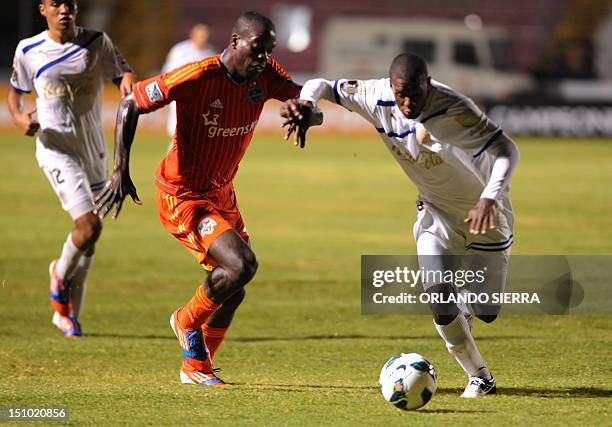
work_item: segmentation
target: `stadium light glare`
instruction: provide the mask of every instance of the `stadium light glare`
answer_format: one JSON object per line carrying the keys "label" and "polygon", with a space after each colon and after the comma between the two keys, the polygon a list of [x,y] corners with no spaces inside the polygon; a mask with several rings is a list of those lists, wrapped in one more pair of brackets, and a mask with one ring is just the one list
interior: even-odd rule
{"label": "stadium light glare", "polygon": [[475,14],[470,14],[465,16],[464,21],[466,27],[471,30],[477,31],[481,30],[483,26],[483,22],[481,17],[479,15]]}

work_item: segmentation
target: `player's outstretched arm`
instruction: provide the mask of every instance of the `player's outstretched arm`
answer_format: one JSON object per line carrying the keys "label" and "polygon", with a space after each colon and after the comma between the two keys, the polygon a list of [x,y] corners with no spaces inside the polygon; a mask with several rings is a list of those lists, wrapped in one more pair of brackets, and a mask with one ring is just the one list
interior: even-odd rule
{"label": "player's outstretched arm", "polygon": [[15,124],[20,130],[24,134],[28,136],[34,136],[40,127],[39,123],[32,117],[36,110],[36,107],[26,112],[23,111],[23,95],[13,88],[11,87],[9,90],[7,101],[9,111]]}
{"label": "player's outstretched arm", "polygon": [[121,210],[124,199],[129,195],[136,204],[142,204],[137,194],[136,189],[129,174],[129,159],[131,147],[133,142],[140,112],[133,94],[131,94],[121,100],[119,107],[116,120],[115,133],[115,141],[114,164],[113,172],[110,179],[95,200],[96,210],[99,216],[103,218],[116,206],[116,209],[113,215],[113,219],[117,218]]}

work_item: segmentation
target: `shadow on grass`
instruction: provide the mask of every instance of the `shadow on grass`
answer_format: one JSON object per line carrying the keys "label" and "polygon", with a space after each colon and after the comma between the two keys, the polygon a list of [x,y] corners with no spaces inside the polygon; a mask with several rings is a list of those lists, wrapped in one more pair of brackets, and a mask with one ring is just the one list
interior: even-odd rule
{"label": "shadow on grass", "polygon": [[448,409],[417,409],[414,413],[437,414],[468,414],[483,413],[487,413],[491,411],[476,410]]}
{"label": "shadow on grass", "polygon": [[[562,388],[555,389],[549,388],[535,388],[527,387],[523,388],[516,387],[498,388],[497,395],[522,396],[540,398],[607,398],[612,397],[612,389],[605,389],[590,387]],[[342,385],[304,384],[270,384],[248,383],[234,382],[230,384],[247,388],[277,391],[296,392],[305,392],[311,390],[342,390],[365,391],[378,391],[378,387],[374,386]],[[460,396],[464,389],[457,388],[439,388],[436,393],[439,394]],[[432,410],[428,412],[438,412],[446,410]],[[451,412],[473,412],[471,411],[448,411]]]}
{"label": "shadow on grass", "polygon": [[[374,336],[358,334],[349,334],[347,335],[316,335],[285,337],[227,337],[226,342],[254,343],[263,342],[281,342],[319,340],[379,340],[440,340],[439,336],[435,335],[407,335],[385,336]],[[106,333],[87,333],[85,337],[100,338],[137,339],[168,339],[175,340],[176,338],[172,335],[155,335],[149,334],[145,335]],[[492,336],[488,337],[478,337],[476,341],[490,341],[516,339],[528,339],[531,337],[521,336]]]}
{"label": "shadow on grass", "polygon": [[535,388],[527,387],[523,388],[519,387],[498,388],[497,392],[499,395],[522,396],[526,396],[538,398],[608,398],[612,397],[612,389],[605,389],[593,387],[581,387],[559,388]]}
{"label": "shadow on grass", "polygon": [[[519,387],[498,387],[497,394],[503,396],[519,396],[539,398],[612,398],[612,389],[606,389],[590,387],[556,388]],[[460,395],[464,389],[454,388],[439,388],[436,393],[443,394],[453,394]]]}

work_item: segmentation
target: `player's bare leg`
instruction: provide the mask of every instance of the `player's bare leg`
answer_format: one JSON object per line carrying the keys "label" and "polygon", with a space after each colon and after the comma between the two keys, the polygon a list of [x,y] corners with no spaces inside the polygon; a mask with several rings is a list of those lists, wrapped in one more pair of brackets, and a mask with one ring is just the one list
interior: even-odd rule
{"label": "player's bare leg", "polygon": [[220,308],[212,314],[210,318],[206,321],[202,327],[205,342],[210,354],[211,360],[214,360],[215,355],[224,339],[231,323],[235,312],[244,299],[246,293],[244,288],[242,288],[228,299],[224,301]]}
{"label": "player's bare leg", "polygon": [[56,312],[53,317],[53,323],[63,332],[66,337],[76,337],[81,335],[80,327],[78,320],[82,307],[86,286],[86,280],[93,258],[95,244],[99,237],[102,229],[102,222],[93,212],[89,212],[74,219],[73,228],[64,245],[59,259],[53,261],[50,267],[51,284],[50,291],[51,302]]}
{"label": "player's bare leg", "polygon": [[252,250],[237,232],[233,230],[228,230],[215,239],[207,254],[216,260],[219,266],[209,273],[203,285],[198,288],[195,295],[185,306],[178,309],[171,317],[171,325],[181,345],[185,359],[181,367],[180,374],[182,383],[210,386],[224,385],[225,384],[213,374],[211,356],[205,344],[202,329],[207,322],[222,306],[227,301],[229,305],[228,309],[222,311],[215,321],[217,325],[229,325],[237,307],[242,300],[245,285],[253,278],[258,266],[257,260]]}

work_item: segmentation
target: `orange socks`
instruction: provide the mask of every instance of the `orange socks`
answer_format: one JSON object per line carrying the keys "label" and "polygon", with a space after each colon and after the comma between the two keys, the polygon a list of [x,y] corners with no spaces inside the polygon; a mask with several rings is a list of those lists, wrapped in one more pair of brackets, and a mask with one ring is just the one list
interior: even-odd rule
{"label": "orange socks", "polygon": [[210,358],[213,359],[216,352],[223,341],[226,334],[229,328],[219,328],[211,327],[206,324],[203,324],[202,327],[205,342],[210,354]]}
{"label": "orange socks", "polygon": [[183,327],[191,330],[195,330],[202,327],[202,326],[206,321],[221,305],[213,302],[205,295],[203,285],[199,285],[194,296],[178,313],[178,320]]}

